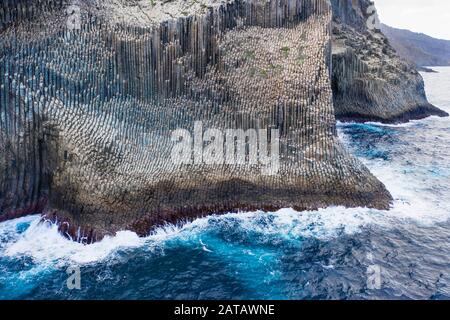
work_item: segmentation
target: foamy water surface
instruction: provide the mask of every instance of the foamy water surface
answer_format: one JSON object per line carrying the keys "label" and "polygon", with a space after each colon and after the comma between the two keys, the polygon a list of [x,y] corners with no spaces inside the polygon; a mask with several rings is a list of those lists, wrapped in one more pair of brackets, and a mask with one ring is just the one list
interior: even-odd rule
{"label": "foamy water surface", "polygon": [[[38,215],[0,223],[0,299],[80,299],[307,299],[373,298],[406,299],[417,298],[450,299],[450,292],[450,118],[431,118],[396,126],[373,123],[359,124],[338,124],[339,135],[349,149],[364,162],[387,187],[396,200],[390,212],[364,208],[347,209],[342,207],[334,207],[312,212],[296,212],[289,208],[272,213],[260,212],[233,214],[203,218],[190,223],[161,228],[146,238],[138,238],[133,232],[121,232],[98,243],[86,246],[69,241],[59,234],[55,225],[41,222]],[[440,74],[424,74],[429,101],[450,112],[450,68],[437,68]],[[80,266],[82,281],[82,290],[69,290],[66,285],[67,267]],[[372,266],[379,266],[381,282],[380,288],[372,288],[368,283],[368,272]]]}

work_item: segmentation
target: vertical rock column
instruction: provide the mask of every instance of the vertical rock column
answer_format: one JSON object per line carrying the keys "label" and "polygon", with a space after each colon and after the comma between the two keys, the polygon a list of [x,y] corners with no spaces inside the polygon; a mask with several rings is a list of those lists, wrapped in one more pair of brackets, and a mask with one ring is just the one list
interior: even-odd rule
{"label": "vertical rock column", "polygon": [[[18,211],[48,197],[45,213],[46,217],[58,222],[62,232],[76,241],[85,242],[97,241],[107,234],[126,229],[145,235],[155,226],[209,214],[243,210],[276,210],[283,207],[292,207],[301,210],[337,205],[388,208],[391,197],[382,184],[360,163],[346,152],[337,140],[329,74],[330,60],[330,5],[326,0],[236,0],[205,8],[200,14],[177,15],[172,19],[162,21],[142,20],[136,25],[120,14],[128,11],[93,5],[95,1],[79,1],[82,17],[80,30],[67,30],[65,7],[58,9],[47,1],[35,2],[38,9],[30,20],[16,16],[6,24],[0,40],[2,54],[1,103],[2,125],[1,146],[5,151],[0,164],[3,169],[1,196],[3,212],[28,213],[33,210]],[[194,122],[202,121],[205,129],[279,130],[279,171],[272,175],[263,174],[262,163],[206,163],[202,160],[182,165],[171,160],[171,152],[174,145],[170,135],[177,129],[194,130]],[[252,142],[248,149],[259,148],[259,154],[268,150]],[[119,5],[115,1],[105,0],[108,5]],[[128,1],[118,1],[126,8]]]}

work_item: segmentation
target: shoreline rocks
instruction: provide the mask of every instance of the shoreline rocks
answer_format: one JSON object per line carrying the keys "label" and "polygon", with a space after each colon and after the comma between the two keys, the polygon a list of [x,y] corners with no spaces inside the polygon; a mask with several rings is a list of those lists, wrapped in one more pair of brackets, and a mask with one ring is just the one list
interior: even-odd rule
{"label": "shoreline rocks", "polygon": [[447,117],[447,113],[430,104],[427,100],[422,77],[413,65],[401,59],[397,54],[381,31],[375,28],[371,29],[367,25],[374,13],[372,2],[368,0],[331,0],[333,8],[333,60],[332,83],[335,110],[337,119],[343,121],[375,121],[385,123],[401,123],[433,116]]}

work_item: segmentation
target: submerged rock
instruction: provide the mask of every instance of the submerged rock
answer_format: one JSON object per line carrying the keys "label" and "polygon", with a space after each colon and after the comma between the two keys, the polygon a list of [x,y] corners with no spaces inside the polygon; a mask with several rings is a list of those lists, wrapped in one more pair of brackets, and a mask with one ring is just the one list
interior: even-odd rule
{"label": "submerged rock", "polygon": [[[2,1],[1,14],[2,27],[0,66],[0,148],[0,221],[42,210],[48,219],[58,222],[63,233],[78,241],[87,242],[99,240],[105,235],[127,228],[145,236],[155,226],[210,214],[244,210],[275,210],[286,206],[300,210],[313,209],[334,205],[361,206],[388,209],[392,199],[382,183],[342,147],[337,138],[329,72],[331,59],[331,9],[326,0],[243,0],[198,3],[182,11],[180,5],[166,11],[163,3],[141,6],[142,1],[109,0],[105,1],[19,1]],[[231,129],[249,130],[247,134],[232,136],[232,156],[219,157],[226,143],[221,137]],[[183,161],[173,155],[180,137],[184,138],[187,155]],[[260,159],[266,154],[270,144],[272,163]],[[245,154],[235,157],[235,142]],[[258,140],[252,140],[252,133],[258,134]],[[197,135],[190,141],[189,133]],[[249,161],[256,155],[259,161]]]}
{"label": "submerged rock", "polygon": [[391,46],[385,36],[379,29],[375,8],[371,0],[331,0],[333,8],[333,65],[332,80],[334,103],[337,119],[345,121],[377,121],[385,123],[396,123],[433,116],[448,116],[447,113],[430,104],[427,100],[424,87],[424,81],[414,65],[402,60]]}

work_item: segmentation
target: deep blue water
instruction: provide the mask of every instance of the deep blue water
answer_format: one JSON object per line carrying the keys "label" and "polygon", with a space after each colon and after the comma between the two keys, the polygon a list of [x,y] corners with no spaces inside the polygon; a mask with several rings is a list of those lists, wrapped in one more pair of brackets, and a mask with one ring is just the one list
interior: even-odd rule
{"label": "deep blue water", "polygon": [[[167,226],[148,238],[140,239],[132,232],[121,232],[117,236],[89,246],[85,246],[67,241],[56,232],[55,226],[40,224],[38,215],[0,224],[0,299],[380,299],[450,299],[450,119],[432,118],[397,126],[374,124],[339,124],[339,133],[347,147],[365,163],[379,179],[384,182],[395,198],[394,208],[389,212],[362,208],[348,209],[337,207],[314,212],[296,212],[288,208],[275,213],[254,212],[201,219],[182,227]],[[428,96],[432,103],[450,112],[450,68],[438,68],[439,74],[424,74]],[[70,267],[79,267],[81,272],[81,290],[68,290],[66,283],[68,277],[66,270]]]}

